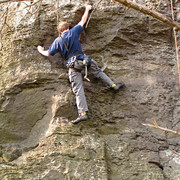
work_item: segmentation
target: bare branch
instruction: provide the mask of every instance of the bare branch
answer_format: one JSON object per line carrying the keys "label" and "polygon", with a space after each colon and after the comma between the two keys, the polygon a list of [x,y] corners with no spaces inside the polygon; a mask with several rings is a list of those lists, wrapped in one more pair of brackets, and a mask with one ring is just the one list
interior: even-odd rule
{"label": "bare branch", "polygon": [[116,1],[128,7],[128,8],[132,8],[145,14],[152,16],[152,17],[157,19],[162,22],[171,26],[175,28],[176,31],[180,31],[180,24],[179,24],[176,22],[170,19],[158,12],[153,10],[151,10],[148,8],[142,5],[136,3],[129,0],[113,0]]}
{"label": "bare branch", "polygon": [[153,119],[152,122],[153,120],[154,125],[150,124],[143,124],[141,125],[152,127],[160,130],[174,134],[180,135],[180,132],[179,134],[178,130],[174,131],[169,129],[158,126],[157,122]]}
{"label": "bare branch", "polygon": [[33,1],[31,0],[0,0],[0,4],[3,3],[13,2],[26,1]]}
{"label": "bare branch", "polygon": [[180,154],[173,150],[171,150],[173,153],[179,156],[180,156]]}
{"label": "bare branch", "polygon": [[[7,20],[10,15],[15,15],[13,14],[19,13],[24,10],[26,10],[31,16],[35,15],[35,17],[36,17],[41,6],[42,2],[42,0],[39,0],[35,2],[32,1],[34,0],[28,0],[25,2],[30,1],[31,3],[32,4],[27,4],[24,2],[21,1],[23,0],[17,0],[20,1],[24,4],[25,4],[25,7],[21,10],[11,11],[10,12],[8,7],[5,9],[3,14],[1,15],[0,20],[2,23],[0,30],[0,33],[1,37],[3,36],[2,31],[5,26],[7,26],[9,30],[10,29],[12,32],[12,28],[8,25]],[[34,11],[32,13],[31,10],[32,7],[36,7]],[[22,19],[21,20],[25,18],[26,17],[26,13],[23,18],[22,16]],[[14,2],[12,1],[6,1],[9,2]],[[0,0],[0,4],[1,2],[2,0]],[[5,1],[3,0],[3,1],[4,3]],[[35,6],[36,4],[37,6],[37,7]]]}
{"label": "bare branch", "polygon": [[[5,16],[5,17],[11,15],[13,15],[25,9],[31,14],[32,16],[37,10],[38,9],[39,9],[40,4],[37,9],[36,8],[35,12],[32,13],[28,10],[27,9],[27,8],[31,9],[30,8],[40,2],[41,4],[42,2],[42,0],[39,0],[29,5],[27,5],[24,1],[23,3],[27,6],[25,7],[21,10],[13,11],[8,12]],[[3,18],[5,13],[0,17],[0,21],[2,17]]]}
{"label": "bare branch", "polygon": [[9,11],[9,10],[8,6],[5,11],[5,12],[2,17],[4,16],[4,18],[1,29],[0,28],[0,33],[2,36],[2,32],[1,34],[3,27],[4,29],[5,24],[10,30],[12,30],[8,24],[7,23],[7,15]]}
{"label": "bare branch", "polygon": [[158,128],[158,126],[155,120],[153,118],[152,120],[153,122],[155,127]]}

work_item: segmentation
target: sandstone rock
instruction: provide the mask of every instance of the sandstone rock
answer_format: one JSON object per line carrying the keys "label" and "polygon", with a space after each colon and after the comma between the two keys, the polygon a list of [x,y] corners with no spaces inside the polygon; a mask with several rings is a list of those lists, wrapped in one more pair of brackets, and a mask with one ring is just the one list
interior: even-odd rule
{"label": "sandstone rock", "polygon": [[[176,59],[172,29],[166,25],[152,18],[130,9],[128,10],[117,2],[102,1],[92,16],[87,29],[83,32],[81,40],[84,52],[91,55],[109,76],[116,82],[124,81],[126,85],[125,89],[115,94],[108,89],[100,81],[89,75],[91,82],[84,82],[85,92],[89,107],[88,120],[75,126],[69,122],[77,116],[74,96],[70,88],[67,72],[63,61],[59,55],[47,58],[40,55],[37,51],[37,45],[43,45],[46,50],[58,35],[56,28],[57,22],[57,12],[59,19],[68,20],[72,27],[79,22],[84,11],[83,6],[84,1],[64,1],[44,0],[26,8],[25,3],[0,4],[0,18],[7,9],[11,13],[7,20],[7,25],[1,23],[0,62],[0,171],[0,179],[25,179],[29,180],[36,179],[78,179],[83,180],[96,179],[105,180],[134,179],[138,180],[147,179],[159,180],[180,178],[179,169],[179,157],[170,150],[180,152],[178,136],[170,135],[155,129],[144,127],[141,123],[152,123],[152,118],[156,119],[160,126],[175,130],[180,128],[179,117],[180,94],[178,81]],[[152,8],[159,8],[160,12],[169,16],[170,12],[167,2],[163,0],[156,4],[155,0]],[[148,6],[152,1],[145,1]],[[26,2],[28,6],[31,2]],[[91,4],[97,1],[93,0]]]}
{"label": "sandstone rock", "polygon": [[2,157],[5,162],[10,162],[16,159],[22,155],[22,150],[20,146],[18,145],[10,145],[12,146],[8,146],[4,148],[4,153],[3,151]]}

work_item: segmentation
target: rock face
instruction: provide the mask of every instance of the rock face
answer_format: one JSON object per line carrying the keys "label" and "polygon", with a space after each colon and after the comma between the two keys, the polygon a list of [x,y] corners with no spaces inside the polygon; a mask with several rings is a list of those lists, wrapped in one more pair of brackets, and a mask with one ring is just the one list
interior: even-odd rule
{"label": "rock face", "polygon": [[[77,116],[74,96],[71,90],[66,69],[63,61],[59,55],[47,58],[40,55],[37,51],[36,47],[41,44],[46,50],[58,35],[56,29],[57,19],[67,20],[73,26],[79,22],[84,11],[83,5],[85,1],[66,1],[45,0],[37,2],[34,6],[31,2],[4,4],[0,6],[0,15],[8,14],[6,21],[0,25],[1,31],[0,54],[0,147],[0,179],[58,180],[69,179],[91,180],[95,179],[104,180],[140,180],[155,179],[162,180],[170,179],[175,180],[180,179],[180,156],[174,152],[180,152],[180,143],[178,135],[174,135],[141,125],[145,123],[152,124],[152,119],[156,120],[159,125],[175,131],[180,129],[180,94],[178,80],[174,39],[171,28],[148,16],[139,13],[133,10],[128,10],[118,3],[107,1],[102,1],[89,22],[88,28],[84,30],[81,40],[84,52],[91,55],[111,78],[116,82],[123,81],[127,84],[124,89],[115,94],[105,87],[101,82],[89,75],[91,82],[84,82],[87,100],[89,107],[89,120],[74,126],[69,122]],[[163,11],[170,13],[169,8],[165,1],[161,1],[158,7]],[[177,1],[176,7],[180,7]]]}

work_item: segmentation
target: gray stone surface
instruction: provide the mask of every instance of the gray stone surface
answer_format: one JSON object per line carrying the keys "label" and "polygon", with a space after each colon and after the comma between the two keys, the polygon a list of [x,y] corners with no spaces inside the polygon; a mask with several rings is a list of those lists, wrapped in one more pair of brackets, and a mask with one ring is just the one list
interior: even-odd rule
{"label": "gray stone surface", "polygon": [[[59,8],[57,12],[57,0],[44,0],[29,8],[23,3],[0,4],[0,17],[7,10],[12,13],[7,19],[7,24],[1,24],[0,61],[0,179],[7,180],[21,179],[32,180],[61,180],[65,179],[96,180],[176,180],[180,179],[180,156],[173,151],[180,153],[179,142],[179,135],[174,135],[148,127],[142,125],[142,123],[152,123],[153,117],[160,126],[171,129],[175,131],[180,129],[180,97],[174,41],[171,27],[147,16],[130,9],[128,10],[117,2],[102,1],[90,20],[88,28],[84,30],[81,39],[84,52],[92,56],[104,70],[115,82],[124,81],[126,88],[115,94],[96,79],[90,76],[91,82],[83,81],[89,107],[89,120],[74,126],[69,122],[77,116],[74,96],[71,90],[65,66],[59,55],[52,57],[44,57],[38,53],[36,47],[40,44],[47,49],[58,35],[56,29],[58,12],[60,19],[68,20],[72,27],[78,23],[84,11],[83,6],[84,1],[59,1]],[[169,6],[165,0],[154,3],[153,9],[157,9],[166,15],[170,14]],[[147,6],[153,1],[146,1]],[[175,6],[180,7],[179,1]]]}

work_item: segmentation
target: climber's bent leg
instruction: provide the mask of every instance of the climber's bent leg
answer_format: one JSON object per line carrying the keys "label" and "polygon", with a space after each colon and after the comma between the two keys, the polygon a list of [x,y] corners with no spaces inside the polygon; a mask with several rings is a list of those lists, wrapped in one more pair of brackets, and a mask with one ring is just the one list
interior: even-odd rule
{"label": "climber's bent leg", "polygon": [[116,91],[120,90],[119,89],[124,87],[124,83],[120,83],[116,84],[100,69],[97,64],[95,60],[92,59],[91,62],[91,66],[89,68],[89,72],[95,76],[96,77],[100,79],[112,89]]}
{"label": "climber's bent leg", "polygon": [[92,59],[91,61],[91,65],[88,70],[88,72],[92,74],[97,78],[101,79],[104,83],[111,87],[114,83],[103,71],[99,68],[95,60]]}

